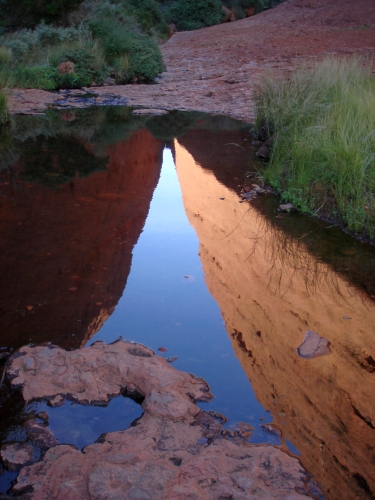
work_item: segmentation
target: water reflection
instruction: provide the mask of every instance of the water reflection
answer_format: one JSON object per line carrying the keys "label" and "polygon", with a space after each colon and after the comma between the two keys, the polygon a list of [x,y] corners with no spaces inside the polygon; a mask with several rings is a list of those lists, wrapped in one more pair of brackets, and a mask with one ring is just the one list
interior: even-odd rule
{"label": "water reflection", "polygon": [[[375,488],[374,466],[375,462],[375,407],[372,400],[375,389],[375,372],[374,303],[371,296],[362,290],[371,291],[374,252],[344,236],[330,248],[335,236],[323,223],[320,233],[315,225],[314,232],[306,240],[306,228],[292,229],[304,218],[285,215],[283,220],[276,219],[275,201],[256,200],[255,207],[241,202],[233,187],[236,169],[220,159],[230,154],[220,134],[190,132],[175,143],[176,164],[186,212],[200,240],[200,254],[209,290],[218,303],[236,354],[252,384],[259,400],[273,414],[275,423],[282,431],[284,441],[288,440],[300,451],[302,463],[322,485],[328,499],[351,498],[370,498]],[[297,356],[296,348],[302,341],[307,329],[316,331],[330,341],[331,355],[305,361]],[[366,268],[372,274],[362,288],[356,270]],[[356,259],[356,253],[372,256],[366,263]],[[332,261],[327,258],[324,246],[329,249]],[[289,231],[284,231],[284,220],[289,222]],[[229,183],[220,183],[228,172]],[[344,265],[348,267],[337,273],[333,270]],[[210,144],[210,150],[202,149],[202,143]],[[354,253],[351,263],[348,253]],[[292,238],[296,231],[301,237]],[[338,259],[332,258],[337,250]],[[315,256],[319,250],[321,258]]]}
{"label": "water reflection", "polygon": [[[164,153],[163,167],[158,185],[154,193],[144,230],[133,252],[132,270],[122,297],[114,313],[89,343],[101,340],[111,343],[121,335],[126,339],[143,343],[167,358],[177,356],[174,367],[200,376],[207,380],[215,397],[212,402],[200,404],[203,408],[221,412],[229,418],[229,426],[241,420],[250,423],[255,427],[250,440],[257,442],[281,443],[277,436],[263,432],[259,424],[272,420],[257,401],[251,386],[232,350],[218,306],[206,287],[198,252],[199,240],[187,219],[181,197],[181,190],[170,150],[166,149]],[[165,348],[158,352],[159,347]]]}
{"label": "water reflection", "polygon": [[53,116],[38,125],[33,138],[29,128],[25,131],[23,121],[17,126],[12,145],[18,152],[17,161],[6,167],[0,186],[1,260],[0,273],[3,286],[0,291],[0,315],[1,345],[18,347],[27,343],[52,341],[64,347],[80,347],[97,331],[112,312],[122,294],[130,270],[132,249],[141,232],[147,215],[152,194],[160,173],[163,144],[144,129],[132,132],[128,138],[112,144],[98,140],[98,131],[85,129],[86,120],[78,127],[60,117],[61,131],[51,128],[48,135],[46,130],[57,117]]}
{"label": "water reflection", "polygon": [[[276,219],[277,199],[271,196],[256,199],[252,205],[238,202],[239,185],[250,181],[246,173],[262,167],[249,163],[252,151],[248,127],[232,120],[175,112],[163,117],[133,117],[127,108],[106,108],[81,111],[50,112],[46,117],[17,117],[1,141],[0,224],[1,274],[0,309],[0,344],[15,348],[30,342],[53,342],[64,347],[80,347],[100,337],[110,342],[120,335],[155,348],[166,347],[165,357],[178,356],[175,366],[207,378],[215,395],[211,406],[229,416],[232,421],[245,420],[254,426],[252,442],[280,443],[279,437],[262,431],[260,424],[272,421],[282,432],[282,441],[291,452],[299,453],[302,463],[322,485],[329,500],[348,498],[371,498],[375,489],[375,409],[372,399],[375,392],[374,285],[375,251],[325,224],[292,213]],[[1,440],[9,440],[15,430],[22,433],[22,421],[26,418],[20,394],[6,392],[2,386],[0,428]],[[313,330],[330,340],[331,355],[308,360],[297,357],[296,348],[303,340],[306,330]],[[164,146],[166,141],[165,162],[157,190]],[[85,443],[98,438],[94,431],[85,436]]]}

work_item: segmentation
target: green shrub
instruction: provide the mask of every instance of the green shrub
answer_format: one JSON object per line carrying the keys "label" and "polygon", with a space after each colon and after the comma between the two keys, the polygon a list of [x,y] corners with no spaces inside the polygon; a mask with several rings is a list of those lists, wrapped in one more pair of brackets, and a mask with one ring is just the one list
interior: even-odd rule
{"label": "green shrub", "polygon": [[292,201],[300,210],[337,218],[352,231],[363,233],[373,238],[375,234],[375,81],[370,69],[363,69],[360,60],[329,58],[309,69],[305,68],[294,72],[289,80],[282,78],[266,78],[255,96],[257,112],[256,124],[267,128],[274,138],[270,163],[265,173],[266,180],[279,189],[285,201]]}
{"label": "green shrub", "polygon": [[99,82],[103,81],[110,73],[109,67],[106,64],[101,51],[97,46],[87,45],[81,45],[65,50],[62,54],[60,62],[71,61],[75,64],[75,73],[61,74],[57,73],[56,80],[56,88],[78,88],[90,85],[91,81]]}
{"label": "green shrub", "polygon": [[161,54],[158,46],[155,40],[152,39],[140,34],[134,34],[131,41],[129,58],[130,56],[130,67],[131,75],[141,80],[150,81],[152,80],[164,70],[164,66]]}
{"label": "green shrub", "polygon": [[92,36],[87,27],[83,25],[77,28],[73,27],[66,28],[49,26],[44,23],[42,23],[33,30],[23,30],[4,36],[2,40],[2,46],[11,51],[11,64],[16,65],[22,63],[37,63],[46,62],[46,54],[51,47],[58,46],[62,44],[73,44],[87,42],[92,42]]}
{"label": "green shrub", "polygon": [[[157,43],[151,38],[144,34],[129,27],[128,23],[114,18],[112,14],[91,20],[90,27],[95,37],[100,39],[105,55],[107,61],[116,67],[119,63],[119,59],[128,57],[129,61],[129,66],[126,73],[122,73],[123,82],[129,81],[134,77],[146,81],[150,81],[163,71],[164,67],[161,54]],[[127,74],[129,79],[125,80]]]}
{"label": "green shrub", "polygon": [[169,28],[160,5],[156,0],[123,0],[122,4],[129,15],[133,15],[143,31],[149,34],[155,32],[160,36],[164,38],[169,35]]}
{"label": "green shrub", "polygon": [[176,0],[171,5],[169,10],[171,18],[179,30],[193,30],[202,28],[202,27],[214,25],[219,23],[223,17],[223,13],[221,0]]}
{"label": "green shrub", "polygon": [[56,72],[50,67],[46,65],[41,66],[20,66],[16,68],[12,74],[13,83],[15,87],[24,88],[35,88],[47,90],[54,90],[56,86],[55,85],[55,80]]}
{"label": "green shrub", "polygon": [[255,14],[267,9],[274,7],[284,0],[227,0],[224,2],[226,6],[234,8],[236,10],[238,17],[245,17],[245,9],[252,8],[252,6],[255,10],[254,12]]}
{"label": "green shrub", "polygon": [[[38,88],[49,90],[64,88],[78,88],[89,85],[93,82],[100,83],[114,71],[117,83],[127,83],[135,77],[141,81],[152,81],[164,68],[162,58],[158,45],[154,38],[153,23],[162,26],[163,17],[159,6],[155,0],[146,0],[139,2],[132,0],[123,0],[116,4],[105,0],[91,7],[92,18],[88,24],[82,24],[77,27],[72,26],[64,28],[47,25],[43,22],[33,30],[25,29],[0,38],[0,80],[12,76],[12,84],[19,87]],[[150,36],[142,32],[134,18],[129,15],[139,12],[144,14],[144,25],[149,27]],[[75,72],[61,75],[58,70],[59,64],[65,61],[72,61],[75,65]],[[147,9],[151,10],[147,17]]]}

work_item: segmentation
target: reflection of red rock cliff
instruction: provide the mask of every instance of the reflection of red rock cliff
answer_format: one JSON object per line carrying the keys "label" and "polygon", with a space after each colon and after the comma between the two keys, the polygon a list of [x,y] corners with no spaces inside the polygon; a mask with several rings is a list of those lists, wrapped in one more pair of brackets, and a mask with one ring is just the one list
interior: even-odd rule
{"label": "reflection of red rock cliff", "polygon": [[[200,253],[208,287],[220,308],[236,354],[253,386],[258,399],[274,415],[275,423],[283,430],[283,439],[288,439],[300,450],[302,464],[324,488],[328,500],[370,499],[375,492],[375,342],[374,329],[375,311],[373,302],[353,290],[326,265],[320,262],[307,252],[302,242],[292,241],[280,230],[275,229],[248,204],[238,204],[238,197],[234,192],[218,182],[212,171],[222,164],[221,150],[225,151],[225,141],[215,141],[215,133],[205,134],[210,146],[197,157],[206,170],[197,165],[189,152],[197,150],[201,135],[189,133],[175,143],[176,168],[181,185],[184,204],[187,215],[200,240]],[[331,341],[332,354],[311,360],[301,359],[296,355],[296,348],[302,341],[308,329],[316,331]]]}
{"label": "reflection of red rock cliff", "polygon": [[144,129],[136,132],[127,140],[110,147],[108,151],[109,159],[107,171],[94,173],[87,178],[77,178],[57,191],[52,191],[39,184],[19,183],[20,190],[13,190],[11,184],[1,186],[0,209],[1,234],[0,239],[1,262],[0,321],[0,345],[20,346],[30,342],[52,341],[64,347],[77,347],[85,343],[99,328],[112,312],[123,292],[130,269],[132,248],[137,241],[145,222],[153,192],[159,177],[162,158],[163,143],[155,139]]}

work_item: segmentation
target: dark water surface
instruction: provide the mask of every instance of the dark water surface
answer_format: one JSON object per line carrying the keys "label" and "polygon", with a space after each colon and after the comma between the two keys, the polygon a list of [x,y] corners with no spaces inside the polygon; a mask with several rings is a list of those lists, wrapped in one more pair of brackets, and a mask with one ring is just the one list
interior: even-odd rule
{"label": "dark water surface", "polygon": [[[1,135],[0,232],[0,348],[15,349],[29,343],[53,343],[65,348],[83,348],[98,340],[111,342],[121,337],[143,343],[165,358],[176,357],[174,367],[203,377],[209,383],[215,399],[199,406],[221,412],[228,417],[228,427],[242,421],[254,426],[250,442],[281,445],[296,455],[321,486],[327,499],[373,498],[375,491],[375,313],[375,248],[359,243],[329,224],[296,214],[278,214],[278,199],[272,195],[260,195],[251,203],[241,203],[238,194],[243,185],[262,184],[257,175],[263,167],[255,159],[249,126],[233,120],[196,113],[170,113],[163,117],[133,117],[128,107],[51,112],[45,117],[15,117],[12,127]],[[49,428],[59,441],[82,448],[96,440],[102,433],[127,428],[142,414],[142,408],[129,398],[117,397],[106,407],[85,407],[67,402],[62,408],[50,408],[42,401],[25,406],[18,391],[11,392],[6,379],[0,389],[0,439],[2,443],[30,441],[24,422],[42,412],[49,413]],[[299,359],[296,350],[308,329],[329,340],[331,354],[312,359]],[[6,492],[17,473],[1,469],[0,492]],[[272,422],[278,433],[262,425]]]}

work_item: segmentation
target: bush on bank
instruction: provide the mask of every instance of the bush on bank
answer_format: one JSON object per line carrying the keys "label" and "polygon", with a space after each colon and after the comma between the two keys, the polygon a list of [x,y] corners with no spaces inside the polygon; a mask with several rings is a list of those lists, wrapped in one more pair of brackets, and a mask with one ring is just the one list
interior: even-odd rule
{"label": "bush on bank", "polygon": [[364,69],[360,59],[329,58],[311,68],[303,68],[294,72],[290,79],[267,77],[255,93],[256,109],[256,125],[267,129],[269,136],[273,136],[271,159],[265,173],[266,180],[281,193],[284,201],[293,203],[300,211],[338,220],[350,230],[374,238],[375,231],[375,79],[370,69]]}
{"label": "bush on bank", "polygon": [[[24,29],[3,35],[0,39],[0,79],[7,79],[11,86],[52,90],[62,88],[79,88],[93,83],[100,84],[108,77],[113,77],[117,83],[127,83],[135,79],[147,82],[152,81],[164,68],[161,54],[156,40],[169,28],[163,19],[160,7],[156,0],[144,0],[149,10],[147,15],[136,6],[135,0],[124,0],[114,3],[108,0],[97,2],[84,2],[88,10],[83,12],[88,18],[79,23],[65,27],[48,25],[42,22],[33,29]],[[73,71],[62,73],[59,69],[60,64],[67,61],[74,62]],[[143,27],[138,22],[138,16]]]}
{"label": "bush on bank", "polygon": [[169,9],[169,14],[170,18],[176,25],[179,30],[195,30],[207,26],[211,26],[219,23],[223,17],[222,3],[221,0],[176,0],[171,5]]}

